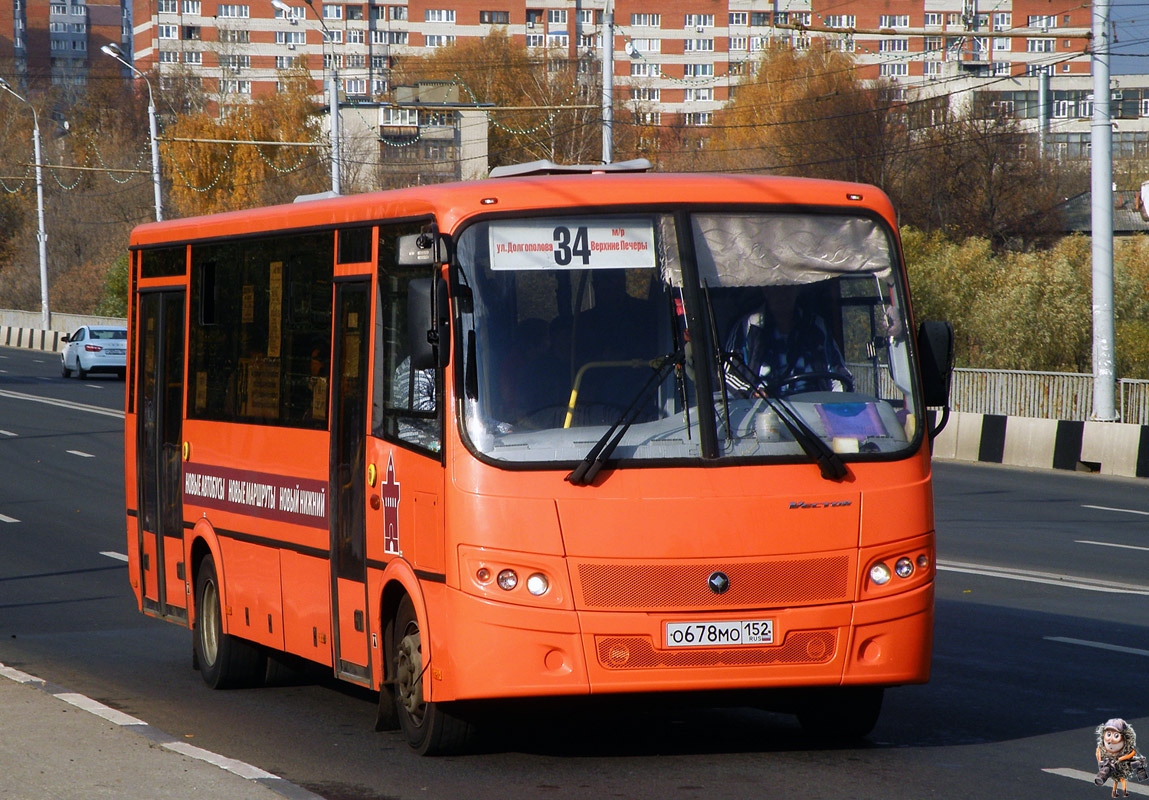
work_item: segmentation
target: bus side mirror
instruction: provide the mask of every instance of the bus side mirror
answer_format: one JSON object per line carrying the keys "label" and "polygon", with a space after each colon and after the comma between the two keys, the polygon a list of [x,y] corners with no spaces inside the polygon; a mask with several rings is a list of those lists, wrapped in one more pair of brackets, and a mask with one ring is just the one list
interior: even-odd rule
{"label": "bus side mirror", "polygon": [[917,339],[925,407],[942,407],[943,415],[936,427],[930,430],[931,437],[936,436],[948,423],[950,386],[954,364],[954,327],[947,321],[923,321],[919,327]]}
{"label": "bus side mirror", "polygon": [[407,328],[412,370],[423,370],[448,366],[450,358],[449,302],[446,282],[441,277],[412,279],[408,285]]}
{"label": "bus side mirror", "polygon": [[398,241],[397,266],[418,266],[442,264],[448,260],[445,238],[432,230],[420,233],[401,236]]}

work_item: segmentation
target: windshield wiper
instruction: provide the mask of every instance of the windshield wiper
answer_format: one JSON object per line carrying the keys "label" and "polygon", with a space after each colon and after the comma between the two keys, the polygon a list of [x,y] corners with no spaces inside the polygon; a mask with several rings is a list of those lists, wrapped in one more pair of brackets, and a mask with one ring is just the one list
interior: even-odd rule
{"label": "windshield wiper", "polygon": [[594,479],[614,451],[629,428],[635,421],[643,404],[654,390],[659,386],[673,368],[684,363],[684,351],[680,349],[655,359],[650,364],[655,371],[636,395],[629,405],[591,449],[584,458],[564,479],[575,485],[590,485]]}
{"label": "windshield wiper", "polygon": [[848,469],[840,456],[815,433],[789,403],[777,396],[761,376],[755,375],[739,354],[719,349],[724,364],[723,375],[727,366],[736,368],[749,387],[748,396],[757,393],[782,421],[796,441],[807,455],[816,462],[824,479],[840,481],[848,475]]}

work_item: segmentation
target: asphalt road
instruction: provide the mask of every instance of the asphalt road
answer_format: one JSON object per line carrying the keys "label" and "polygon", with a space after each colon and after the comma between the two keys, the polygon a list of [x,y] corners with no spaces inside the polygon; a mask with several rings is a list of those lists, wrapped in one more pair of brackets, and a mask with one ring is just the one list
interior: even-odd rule
{"label": "asphalt road", "polygon": [[[881,720],[867,744],[840,749],[802,732],[792,718],[748,708],[691,707],[672,697],[657,703],[512,707],[476,755],[424,760],[409,752],[397,733],[373,734],[374,696],[313,676],[257,690],[212,692],[191,668],[189,632],[137,614],[120,554],[125,552],[122,475],[122,382],[113,378],[61,379],[56,355],[0,348],[0,661],[90,696],[206,749],[256,765],[331,799],[593,797],[659,798],[740,797],[963,798],[1108,796],[1092,784],[1094,726],[1118,715],[1149,731],[1149,702],[1140,680],[1149,663],[1149,493],[1145,482],[954,463],[935,465],[939,566],[933,678],[928,685],[889,690]],[[90,408],[54,406],[43,401],[62,400]]]}

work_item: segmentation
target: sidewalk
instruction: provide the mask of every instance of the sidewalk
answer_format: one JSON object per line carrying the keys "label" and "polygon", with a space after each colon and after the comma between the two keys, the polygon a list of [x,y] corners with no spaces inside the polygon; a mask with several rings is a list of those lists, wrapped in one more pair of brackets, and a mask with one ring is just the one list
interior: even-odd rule
{"label": "sidewalk", "polygon": [[129,716],[80,695],[71,694],[0,664],[0,794],[7,800],[97,800],[104,797],[119,800],[203,800],[206,796],[235,800],[280,800],[284,797],[317,800],[318,796],[250,765],[228,759],[190,745]]}

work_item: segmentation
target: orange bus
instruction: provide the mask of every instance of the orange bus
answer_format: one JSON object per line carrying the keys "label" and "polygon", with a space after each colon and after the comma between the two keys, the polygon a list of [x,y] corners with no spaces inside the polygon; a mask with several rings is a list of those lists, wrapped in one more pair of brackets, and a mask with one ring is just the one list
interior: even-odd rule
{"label": "orange bus", "polygon": [[378,729],[399,729],[420,754],[464,747],[473,729],[475,701],[527,697],[728,690],[783,701],[804,723],[864,736],[877,721],[884,687],[927,681],[930,667],[935,564],[929,440],[935,407],[945,406],[953,331],[942,322],[914,329],[894,210],[879,189],[861,184],[738,175],[652,174],[538,164],[487,180],[321,199],[275,207],[141,225],[132,234],[125,464],[129,575],[141,612],[191,628],[196,665],[212,688],[259,684],[270,657],[286,654],[328,666],[336,677],[379,691]]}

